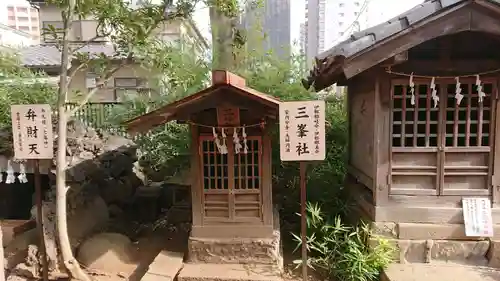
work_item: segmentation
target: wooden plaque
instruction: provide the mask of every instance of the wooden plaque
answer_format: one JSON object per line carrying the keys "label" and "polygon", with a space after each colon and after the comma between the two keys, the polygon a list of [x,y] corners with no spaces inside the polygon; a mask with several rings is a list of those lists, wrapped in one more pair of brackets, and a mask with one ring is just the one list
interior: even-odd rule
{"label": "wooden plaque", "polygon": [[217,108],[217,121],[219,126],[236,126],[240,125],[239,107],[229,106],[221,106]]}

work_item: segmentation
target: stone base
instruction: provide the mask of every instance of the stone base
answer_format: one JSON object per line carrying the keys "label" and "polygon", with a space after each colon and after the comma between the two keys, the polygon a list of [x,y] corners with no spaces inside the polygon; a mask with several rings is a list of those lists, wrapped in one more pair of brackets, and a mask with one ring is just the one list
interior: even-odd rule
{"label": "stone base", "polygon": [[[476,237],[465,237],[464,225],[454,224],[442,224],[394,223],[373,223],[372,227],[375,233],[379,236],[389,240],[396,248],[395,261],[402,263],[421,263],[450,262],[469,265],[482,266],[490,265],[500,267],[500,263],[496,261],[500,255],[496,249],[494,241],[487,239],[483,239]],[[497,229],[498,225],[494,228]]]}
{"label": "stone base", "polygon": [[269,265],[255,265],[233,264],[185,264],[177,278],[180,281],[222,281],[220,280],[229,281],[281,281],[281,275],[278,269]]}
{"label": "stone base", "polygon": [[244,238],[226,239],[204,238],[196,238],[190,237],[188,244],[188,259],[190,263],[203,263],[224,264],[228,263],[243,264],[255,264],[278,265],[282,265],[282,259],[280,245],[280,236],[279,233],[271,239],[258,239]]}

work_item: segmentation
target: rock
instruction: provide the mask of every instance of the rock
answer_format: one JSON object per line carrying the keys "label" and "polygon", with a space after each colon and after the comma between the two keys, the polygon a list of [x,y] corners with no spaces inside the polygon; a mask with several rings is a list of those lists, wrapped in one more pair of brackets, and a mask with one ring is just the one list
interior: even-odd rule
{"label": "rock", "polygon": [[110,205],[108,208],[110,217],[116,217],[120,216],[123,212],[123,210],[119,207],[116,205]]}
{"label": "rock", "polygon": [[38,239],[37,230],[32,228],[31,230],[27,231],[16,236],[6,247],[4,251],[5,259],[5,266],[7,270],[11,270],[18,264],[24,261],[27,256],[29,246],[33,244],[37,243]]}
{"label": "rock", "polygon": [[115,233],[100,233],[92,237],[84,242],[79,249],[77,259],[84,265],[90,269],[111,273],[117,273],[117,270],[122,268],[125,266],[133,263],[135,259],[135,250],[129,238],[121,234]]}
{"label": "rock", "polygon": [[500,268],[500,241],[498,240],[492,240],[490,244],[490,248],[489,248],[487,257],[489,261],[489,266],[492,267],[496,268]]}
{"label": "rock", "polygon": [[68,232],[70,237],[70,241],[73,248],[74,249],[87,237],[93,233],[94,233],[106,225],[106,223],[109,219],[109,214],[107,206],[103,199],[101,197],[97,196],[90,202],[84,207],[80,208],[71,216],[75,219],[68,220]]}

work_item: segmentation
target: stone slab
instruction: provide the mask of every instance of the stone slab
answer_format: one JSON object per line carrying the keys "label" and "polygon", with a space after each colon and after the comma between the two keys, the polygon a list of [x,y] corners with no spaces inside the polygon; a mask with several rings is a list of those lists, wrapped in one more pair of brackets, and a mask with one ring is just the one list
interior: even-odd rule
{"label": "stone slab", "polygon": [[282,281],[281,276],[278,269],[275,267],[267,265],[255,265],[233,264],[212,264],[190,263],[189,264],[185,264],[178,276],[178,281],[216,281],[220,280],[229,281]]}
{"label": "stone slab", "polygon": [[201,263],[224,264],[228,263],[241,264],[258,264],[277,265],[281,263],[279,234],[271,239],[266,238],[264,239],[241,238],[225,239],[201,238],[196,238],[190,237],[188,244],[188,254],[189,262],[194,263]]}
{"label": "stone slab", "polygon": [[141,280],[144,281],[172,281],[176,276],[179,272],[183,266],[183,253],[173,252],[163,250],[158,254],[154,260],[149,266],[148,270]]}
{"label": "stone slab", "polygon": [[[397,226],[398,239],[419,240],[428,240],[426,239],[443,240],[449,239],[456,240],[475,240],[482,239],[479,237],[467,237],[465,234],[465,228],[464,224],[435,224],[413,223],[398,223]],[[493,225],[495,238],[500,239],[500,224]],[[381,224],[382,223],[378,223],[377,226]]]}
{"label": "stone slab", "polygon": [[446,263],[441,264],[436,264],[391,264],[388,269],[384,270],[381,280],[384,281],[496,281],[500,280],[500,271],[485,267],[463,266],[465,265]]}

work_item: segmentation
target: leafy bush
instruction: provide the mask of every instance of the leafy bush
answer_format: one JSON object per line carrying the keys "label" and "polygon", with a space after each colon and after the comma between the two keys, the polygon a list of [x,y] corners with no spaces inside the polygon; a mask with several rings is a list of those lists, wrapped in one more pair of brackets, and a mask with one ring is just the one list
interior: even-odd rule
{"label": "leafy bush", "polygon": [[[313,204],[309,203],[307,207],[307,223],[308,227],[307,246],[309,254],[308,265],[313,267],[326,274],[326,276],[338,281],[364,281],[379,280],[379,275],[382,269],[386,268],[392,261],[394,250],[393,246],[387,240],[374,236],[368,226],[364,224],[360,226],[347,226],[342,223],[339,216],[334,217],[323,213],[318,204]],[[301,240],[299,235],[293,235],[298,244],[297,249],[301,246]],[[297,265],[302,261],[296,261]],[[372,238],[372,243],[368,240]]]}

